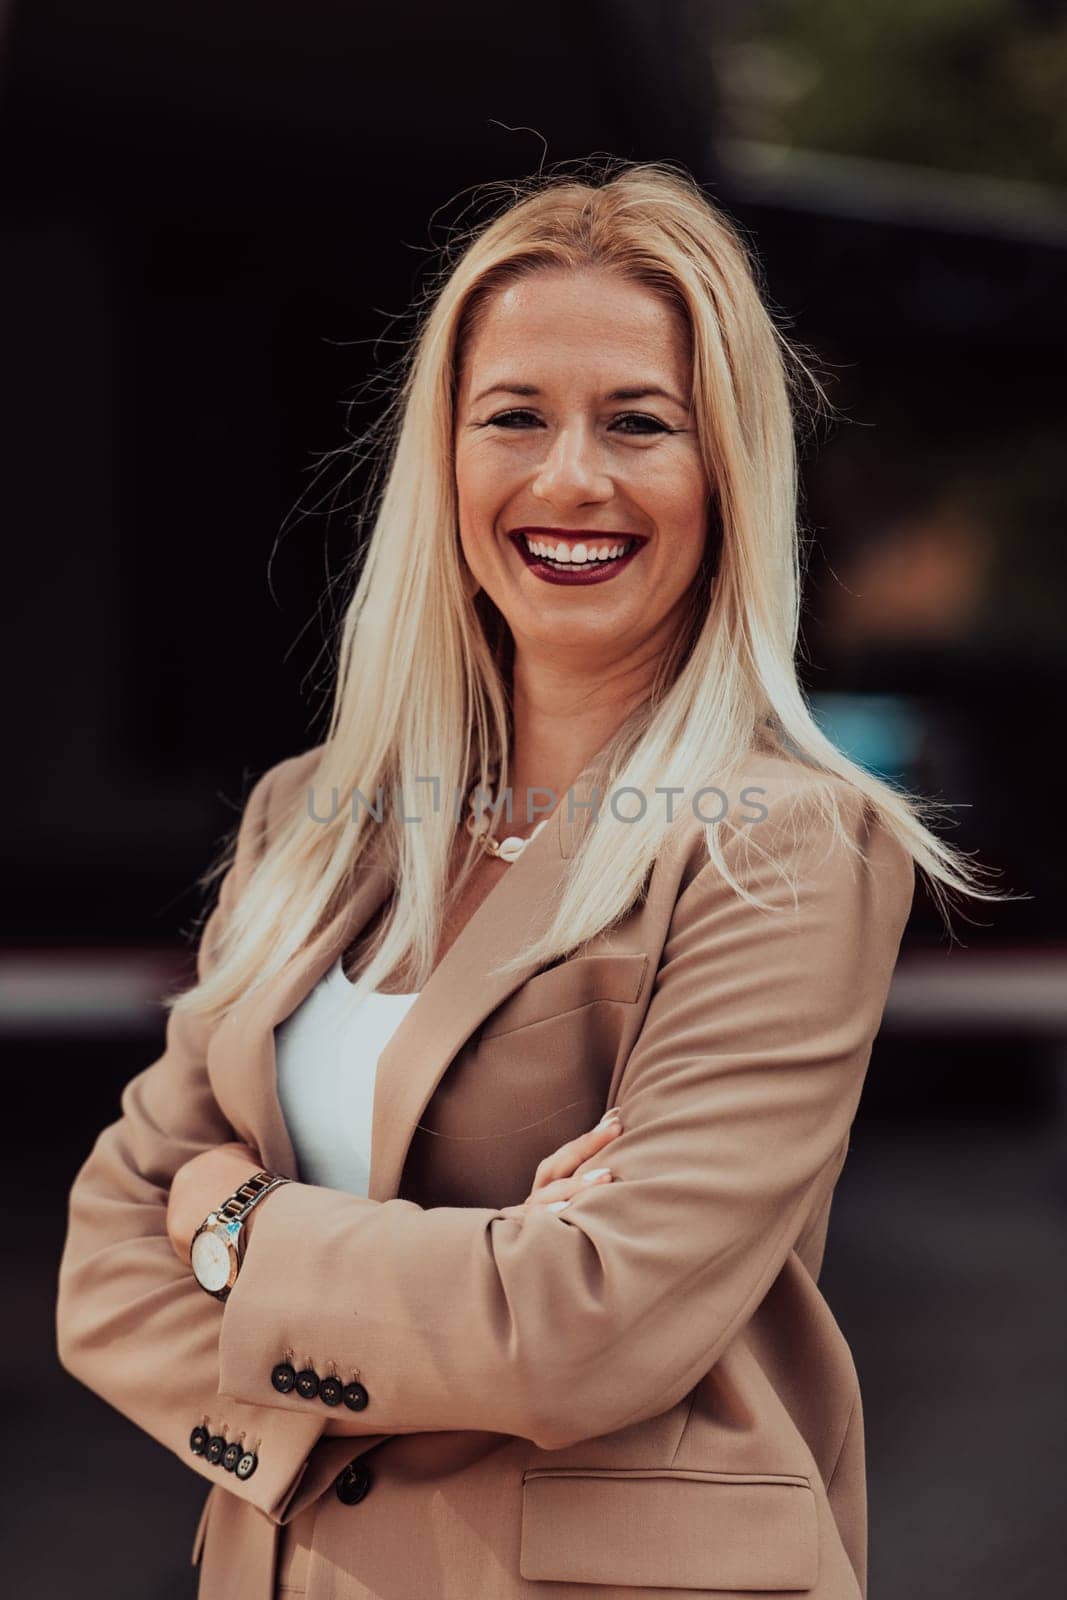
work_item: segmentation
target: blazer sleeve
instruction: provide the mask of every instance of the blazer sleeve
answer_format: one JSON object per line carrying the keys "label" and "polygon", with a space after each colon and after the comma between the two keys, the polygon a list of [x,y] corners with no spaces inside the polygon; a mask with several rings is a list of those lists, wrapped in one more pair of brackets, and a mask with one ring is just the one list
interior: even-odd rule
{"label": "blazer sleeve", "polygon": [[754,907],[729,887],[710,861],[697,870],[676,905],[644,1026],[625,1065],[617,1095],[624,1127],[609,1149],[614,1181],[583,1194],[560,1214],[539,1209],[515,1219],[488,1208],[424,1208],[400,1197],[382,1202],[294,1182],[265,1202],[222,1319],[220,1391],[235,1401],[298,1413],[307,1402],[272,1390],[270,1370],[289,1350],[308,1356],[317,1370],[358,1377],[369,1395],[363,1411],[332,1415],[326,1431],[352,1434],[461,1429],[500,1431],[554,1449],[607,1433],[670,1408],[712,1367],[772,1286],[811,1212],[832,1188],[841,1166],[913,895],[913,860],[850,786],[841,785],[843,819],[859,855],[838,844],[807,796],[791,823],[765,822],[757,850],[729,844],[733,870],[772,910]]}
{"label": "blazer sleeve", "polygon": [[[59,1272],[57,1311],[58,1351],[63,1367],[202,1475],[280,1522],[321,1430],[313,1414],[290,1414],[231,1396],[222,1401],[218,1394],[221,1303],[206,1294],[175,1255],[165,1229],[169,1186],[177,1168],[197,1153],[238,1137],[215,1102],[205,1063],[209,1027],[200,1019],[169,1013],[163,1055],[128,1084],[121,1097],[121,1117],[101,1133],[70,1192],[68,1229]],[[210,970],[214,943],[257,858],[265,832],[269,796],[277,766],[255,784],[241,819],[235,855],[200,937],[197,962],[201,978]],[[192,1451],[189,1439],[198,1425],[255,1453],[258,1462],[244,1480]]]}

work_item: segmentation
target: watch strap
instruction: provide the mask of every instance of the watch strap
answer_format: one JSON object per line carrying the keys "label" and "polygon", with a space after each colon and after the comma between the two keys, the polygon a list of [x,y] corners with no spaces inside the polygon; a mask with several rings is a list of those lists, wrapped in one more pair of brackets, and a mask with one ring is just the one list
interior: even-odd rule
{"label": "watch strap", "polygon": [[236,1190],[213,1214],[221,1223],[241,1222],[262,1199],[276,1188],[290,1181],[284,1176],[260,1170]]}

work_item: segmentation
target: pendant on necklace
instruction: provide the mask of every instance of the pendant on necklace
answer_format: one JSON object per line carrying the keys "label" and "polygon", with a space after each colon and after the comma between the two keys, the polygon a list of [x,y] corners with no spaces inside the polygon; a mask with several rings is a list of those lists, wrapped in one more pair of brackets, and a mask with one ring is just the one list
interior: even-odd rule
{"label": "pendant on necklace", "polygon": [[470,814],[467,819],[467,827],[470,834],[477,839],[486,853],[509,864],[517,860],[532,841],[544,827],[548,819],[542,819],[527,838],[511,835],[498,842],[490,836],[491,820],[488,815],[490,808],[484,801],[476,810],[473,800],[479,789],[476,784],[469,793]]}

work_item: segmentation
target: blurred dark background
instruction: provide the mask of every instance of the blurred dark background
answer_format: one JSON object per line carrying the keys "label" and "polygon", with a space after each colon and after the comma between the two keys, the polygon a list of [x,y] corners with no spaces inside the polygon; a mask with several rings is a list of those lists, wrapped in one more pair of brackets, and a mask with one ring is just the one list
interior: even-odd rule
{"label": "blurred dark background", "polygon": [[918,895],[834,1213],[823,1287],[854,1349],[866,1400],[871,1508],[871,1600],[1042,1600],[1060,1584],[1065,1094],[1067,1074],[1067,869],[1058,796],[1066,692],[1067,12],[1048,0],[787,0],[543,3],[538,7],[304,4],[38,0],[0,7],[0,387],[8,750],[0,1014],[8,1065],[8,1196],[18,1195],[5,1294],[14,1333],[3,1381],[11,1589],[51,1600],[193,1595],[188,1553],[204,1483],[61,1372],[54,1357],[52,1299],[69,1183],[127,1079],[159,1054],[164,1028],[157,998],[187,954],[204,870],[259,771],[319,738],[358,488],[346,451],[370,421],[433,249],[466,217],[470,186],[595,153],[685,162],[756,248],[782,328],[812,352],[839,418],[810,430],[803,447],[808,578],[803,677],[826,729],[856,759],[949,805],[948,837],[1002,872],[1000,886],[1027,899],[958,913],[951,947],[931,899]]}

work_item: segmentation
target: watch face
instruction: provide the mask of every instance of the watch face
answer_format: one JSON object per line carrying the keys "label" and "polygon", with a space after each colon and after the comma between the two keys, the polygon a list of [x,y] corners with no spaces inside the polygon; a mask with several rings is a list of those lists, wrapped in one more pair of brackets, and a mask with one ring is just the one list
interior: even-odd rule
{"label": "watch face", "polygon": [[212,1293],[226,1287],[229,1282],[231,1267],[231,1254],[225,1239],[210,1229],[196,1236],[191,1249],[191,1264],[194,1275],[201,1286]]}

